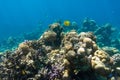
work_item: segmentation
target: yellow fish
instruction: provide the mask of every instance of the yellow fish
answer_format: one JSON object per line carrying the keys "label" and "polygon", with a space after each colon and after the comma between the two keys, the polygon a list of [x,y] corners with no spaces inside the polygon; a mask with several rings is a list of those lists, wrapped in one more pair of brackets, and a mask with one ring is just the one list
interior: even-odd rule
{"label": "yellow fish", "polygon": [[65,20],[63,24],[65,26],[70,26],[70,24],[71,24],[69,20]]}

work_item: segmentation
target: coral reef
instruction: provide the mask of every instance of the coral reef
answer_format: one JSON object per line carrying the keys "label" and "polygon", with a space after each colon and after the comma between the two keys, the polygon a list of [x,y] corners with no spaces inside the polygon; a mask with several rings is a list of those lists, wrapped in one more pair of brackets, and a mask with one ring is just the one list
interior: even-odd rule
{"label": "coral reef", "polygon": [[88,19],[90,18],[85,18],[83,21],[82,26],[82,30],[80,31],[86,31],[84,32],[89,31],[95,31],[98,27],[98,26],[95,21],[96,20]]}
{"label": "coral reef", "polygon": [[[63,21],[63,24],[61,20],[56,21],[54,25],[52,24],[49,25],[49,26],[51,30],[46,31],[44,35],[47,33],[48,35],[48,33],[52,35],[54,33],[58,33],[53,35],[55,36],[56,34],[57,38],[58,39],[62,37],[59,37],[63,35],[63,33],[61,34],[62,31],[67,32],[68,32],[72,30],[76,30],[78,32],[86,32],[90,31],[91,33],[91,31],[95,34],[97,38],[96,37],[97,44],[101,47],[107,46],[114,47],[120,50],[120,40],[119,31],[117,31],[115,27],[108,23],[104,25],[101,26],[101,25],[98,26],[95,20],[89,18],[85,18],[82,23],[81,26],[76,21],[72,21],[68,20],[70,24],[69,26],[65,26],[63,25],[64,23]],[[42,26],[42,30],[41,27],[31,32],[25,33],[21,34],[23,35],[18,35],[17,37],[13,37],[13,36],[10,37],[6,40],[0,40],[0,51],[2,52],[8,49],[9,50],[15,50],[13,49],[17,48],[18,44],[24,41],[25,40],[37,40],[39,37],[40,36],[42,35],[43,37],[42,33],[44,33],[45,28],[44,30]],[[62,39],[58,40],[58,45],[59,45],[61,41],[60,40]],[[45,37],[47,37],[46,35]],[[55,40],[54,42],[56,42]]]}
{"label": "coral reef", "polygon": [[[37,40],[26,40],[23,42],[19,44],[18,48],[17,48],[13,51],[8,51],[1,55],[0,70],[0,80],[99,80],[103,79],[106,80],[110,79],[111,80],[114,78],[119,79],[120,75],[120,55],[118,50],[118,53],[116,48],[116,52],[112,47],[109,51],[109,48],[101,48],[96,44],[97,39],[95,35],[91,32],[82,32],[78,33],[77,31],[73,30],[70,31],[66,33],[63,32],[63,28],[60,24],[56,22],[57,23],[50,24],[48,30],[44,32],[42,36]],[[96,23],[95,22],[90,20],[91,21],[86,21],[84,22],[84,26],[92,26],[97,27]],[[99,33],[99,29],[96,33],[96,34]],[[108,37],[110,36],[109,34]]]}
{"label": "coral reef", "polygon": [[52,46],[57,47],[59,47],[61,43],[61,39],[63,35],[62,36],[62,31],[63,29],[59,23],[54,23],[49,25],[49,30],[43,33],[43,34],[40,38],[40,40],[44,43],[48,45],[51,45],[52,43]]}
{"label": "coral reef", "polygon": [[93,56],[91,61],[92,67],[92,68],[96,70],[94,71],[103,76],[106,76],[110,74],[111,70],[111,65],[109,65],[110,63],[110,56],[105,52],[101,50],[97,50],[94,54],[94,56]]}
{"label": "coral reef", "polygon": [[38,27],[38,28],[31,32],[26,32],[19,34],[21,35],[13,36],[9,36],[9,37],[5,39],[1,39],[0,42],[0,52],[3,52],[7,50],[14,50],[18,47],[19,43],[23,42],[25,40],[35,40],[39,39],[40,35],[43,33],[44,29],[42,29]]}
{"label": "coral reef", "polygon": [[118,52],[116,55],[115,53],[112,57],[114,66],[120,66],[120,54]]}
{"label": "coral reef", "polygon": [[120,38],[116,38],[116,39],[111,40],[111,46],[116,48],[120,50],[120,46],[119,48],[120,44]]}
{"label": "coral reef", "polygon": [[101,47],[107,46],[114,47],[120,50],[119,45],[120,44],[119,35],[119,33],[118,35],[119,31],[117,31],[115,27],[114,27],[109,23],[106,24],[101,26],[99,24],[99,27],[96,23],[96,21],[88,18],[85,18],[83,21],[80,32],[85,31],[86,32],[91,31],[96,35],[97,39],[97,44]]}
{"label": "coral reef", "polygon": [[110,56],[113,56],[115,54],[120,53],[119,49],[118,49],[114,47],[111,47],[106,46],[102,47],[102,50],[106,51]]}
{"label": "coral reef", "polygon": [[[112,26],[112,25],[108,23],[104,25],[105,26],[100,27],[94,32],[95,34],[95,36],[96,34],[98,38],[97,39],[98,42],[100,42],[102,43],[99,43],[99,46],[109,46],[111,44],[112,38],[112,34],[113,34],[115,30]],[[103,42],[104,40],[104,44]]]}

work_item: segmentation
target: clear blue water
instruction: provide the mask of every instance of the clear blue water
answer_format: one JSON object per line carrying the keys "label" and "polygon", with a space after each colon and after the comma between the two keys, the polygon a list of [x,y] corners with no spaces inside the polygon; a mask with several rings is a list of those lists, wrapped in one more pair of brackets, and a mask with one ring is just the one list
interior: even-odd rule
{"label": "clear blue water", "polygon": [[[97,22],[97,24],[101,26],[102,25],[106,23],[110,23],[114,26],[119,29],[120,25],[120,0],[0,0],[0,53],[3,52],[8,49],[13,50],[10,48],[16,48],[21,41],[22,43],[23,39],[37,39],[36,38],[39,33],[41,33],[48,28],[48,25],[56,21],[57,20],[63,20],[61,21],[68,20],[77,22],[78,25],[82,25],[82,22],[86,16],[87,17],[93,19]],[[27,71],[23,70],[21,72],[26,74],[26,72]],[[120,41],[118,41],[119,43],[117,46],[119,47]],[[108,42],[106,41],[108,40],[104,41],[102,42]],[[14,59],[12,60],[16,60],[18,59]],[[12,68],[11,74],[13,70]],[[10,58],[11,60],[13,59],[11,58]],[[12,63],[12,61],[9,62]],[[48,68],[46,67],[45,67],[46,69]],[[10,70],[6,71],[9,72],[9,71]],[[98,79],[101,80],[103,79]],[[23,37],[24,34],[24,38]]]}
{"label": "clear blue water", "polygon": [[120,10],[119,12],[120,8],[119,4],[120,2],[119,0],[0,0],[0,39],[2,39],[6,38],[10,36],[18,36],[18,35],[23,33],[32,31],[38,27],[42,28],[43,29],[47,29],[47,25],[53,22],[57,19],[68,20],[75,21],[79,24],[81,24],[81,21],[86,17],[92,18],[93,19],[97,21],[97,23],[101,25],[107,22],[109,22],[115,26],[119,27],[120,25]]}

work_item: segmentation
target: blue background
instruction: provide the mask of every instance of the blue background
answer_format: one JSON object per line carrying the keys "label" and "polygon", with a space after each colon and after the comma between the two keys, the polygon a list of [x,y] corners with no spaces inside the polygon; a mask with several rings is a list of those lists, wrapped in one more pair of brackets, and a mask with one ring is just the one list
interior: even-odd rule
{"label": "blue background", "polygon": [[17,36],[25,32],[29,32],[37,28],[37,27],[41,27],[41,30],[46,28],[47,29],[48,24],[52,23],[53,22],[58,19],[75,21],[79,24],[81,24],[81,21],[86,17],[88,17],[94,19],[100,25],[102,25],[108,22],[109,22],[115,26],[119,27],[120,25],[120,7],[119,5],[120,1],[118,0],[0,0],[0,39],[3,39],[8,37],[9,36]]}

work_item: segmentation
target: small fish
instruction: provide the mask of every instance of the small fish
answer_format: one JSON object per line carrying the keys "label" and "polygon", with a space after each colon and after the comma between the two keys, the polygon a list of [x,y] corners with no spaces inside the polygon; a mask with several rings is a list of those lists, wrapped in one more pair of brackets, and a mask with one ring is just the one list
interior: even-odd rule
{"label": "small fish", "polygon": [[69,20],[65,20],[63,24],[63,25],[68,27],[69,25],[70,27],[71,23]]}

